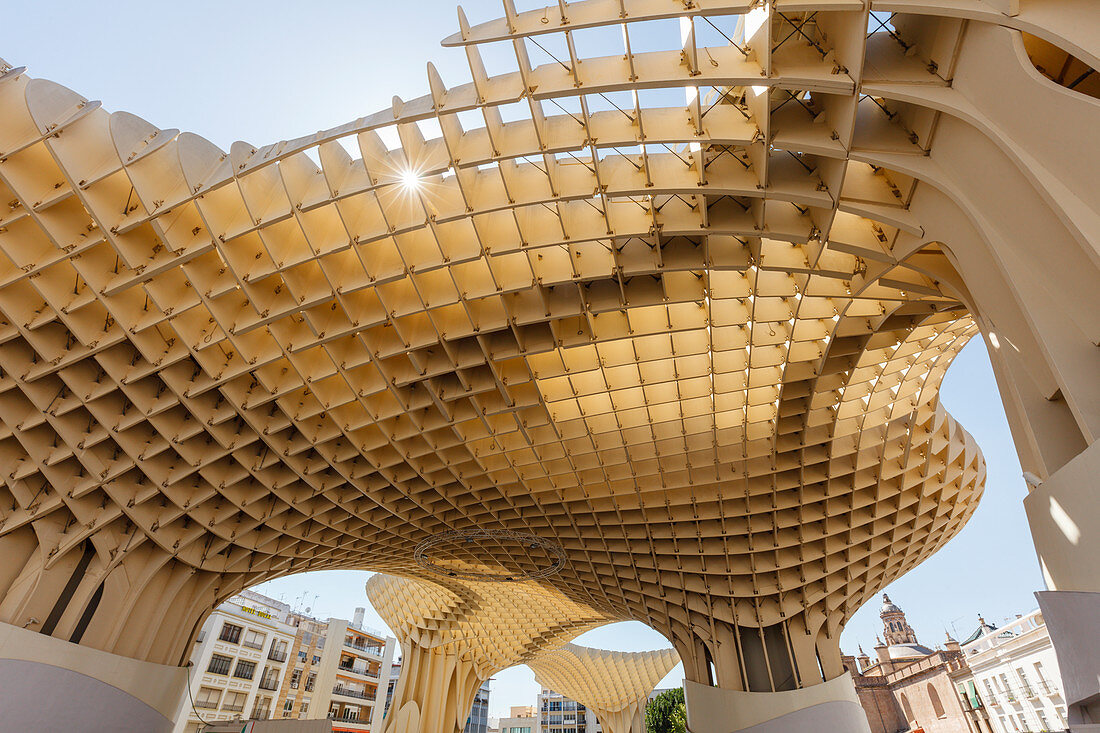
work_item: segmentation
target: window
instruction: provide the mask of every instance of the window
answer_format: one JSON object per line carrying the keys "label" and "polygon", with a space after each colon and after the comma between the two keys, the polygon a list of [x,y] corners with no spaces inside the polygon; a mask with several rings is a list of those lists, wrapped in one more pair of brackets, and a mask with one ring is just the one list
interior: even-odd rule
{"label": "window", "polygon": [[216,709],[221,695],[221,691],[217,689],[208,687],[201,687],[195,697],[195,705],[197,708]]}
{"label": "window", "polygon": [[930,699],[934,714],[939,719],[944,719],[946,716],[945,711],[939,696],[938,692],[932,684],[928,683],[926,686],[927,693]]}
{"label": "window", "polygon": [[219,638],[222,641],[234,644],[239,642],[243,627],[227,622],[223,624]]}
{"label": "window", "polygon": [[906,695],[903,692],[900,697],[903,713],[907,721],[914,724],[916,720],[914,716],[908,699]]}
{"label": "window", "polygon": [[287,656],[287,642],[282,640],[274,639],[272,642],[268,657],[270,660],[282,662],[286,660]]}
{"label": "window", "polygon": [[1050,726],[1048,720],[1043,710],[1036,709],[1036,714],[1040,723],[1041,729],[1043,731],[1050,731]]}
{"label": "window", "polygon": [[266,634],[262,632],[254,630],[248,630],[245,634],[242,645],[250,648],[259,650],[263,649],[266,638]]}
{"label": "window", "polygon": [[298,669],[295,669],[292,674],[290,682],[290,689],[296,689],[299,687],[302,670]]}
{"label": "window", "polygon": [[307,653],[304,651],[300,651],[299,650],[298,655],[300,661],[305,662],[307,658]]}
{"label": "window", "polygon": [[237,678],[252,680],[256,666],[256,663],[243,660],[238,660],[233,676]]}
{"label": "window", "polygon": [[289,697],[286,701],[283,709],[284,717],[293,711],[293,707],[295,701],[293,697]]}
{"label": "window", "polygon": [[231,691],[226,694],[225,700],[222,706],[222,711],[239,712],[243,711],[247,695],[242,692],[235,692]]}
{"label": "window", "polygon": [[256,719],[262,720],[268,718],[270,714],[271,697],[266,697],[260,698],[258,697],[254,704],[253,710],[250,717]]}
{"label": "window", "polygon": [[300,714],[304,714],[308,712],[309,700],[304,700],[301,704],[300,709]]}
{"label": "window", "polygon": [[208,673],[224,675],[229,674],[233,659],[232,657],[217,654],[213,654],[207,670]]}
{"label": "window", "polygon": [[312,664],[319,664],[321,657],[317,655],[313,655],[312,660]]}
{"label": "window", "polygon": [[261,689],[270,690],[272,691],[278,689],[278,669],[268,666],[265,669],[259,685]]}
{"label": "window", "polygon": [[308,676],[306,682],[305,687],[305,691],[311,691],[313,690],[316,677],[316,673],[311,672]]}

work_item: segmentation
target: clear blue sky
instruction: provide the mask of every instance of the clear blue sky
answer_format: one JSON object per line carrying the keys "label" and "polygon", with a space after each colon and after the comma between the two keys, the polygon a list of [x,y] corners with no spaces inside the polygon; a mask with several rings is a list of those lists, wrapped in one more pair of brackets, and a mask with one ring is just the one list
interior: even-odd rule
{"label": "clear blue sky", "polygon": [[[410,100],[427,92],[425,63],[434,61],[448,85],[468,81],[464,53],[439,47],[440,40],[458,29],[454,5],[442,2],[288,2],[237,0],[229,2],[18,3],[6,8],[0,35],[0,55],[15,66],[27,66],[31,75],[55,80],[112,110],[128,110],[163,128],[177,128],[203,135],[226,150],[238,138],[258,145],[316,132],[390,106],[394,94]],[[984,347],[977,340],[965,349],[949,372],[942,392],[945,407],[979,440],[990,472],[984,500],[969,524],[944,550],[889,587],[890,596],[904,609],[922,641],[931,646],[942,641],[945,628],[965,636],[975,627],[978,612],[994,623],[1036,606],[1032,592],[1043,587],[1021,503],[1026,491]],[[319,616],[350,617],[355,606],[367,605],[362,588],[368,573],[340,571],[304,575],[267,583],[258,590],[294,603],[299,598]],[[619,650],[643,650],[668,645],[659,634],[634,622],[609,626],[582,636],[580,643]],[[537,687],[528,668],[506,670],[495,677],[490,714],[506,714],[509,705],[532,704]],[[880,628],[876,601],[859,610],[844,632],[843,647],[851,653],[860,642],[868,652]],[[497,0],[473,0],[465,6],[472,23],[500,15]],[[367,623],[380,628],[383,622],[368,608]],[[489,53],[490,70],[503,57]],[[664,684],[678,684],[678,670]]]}

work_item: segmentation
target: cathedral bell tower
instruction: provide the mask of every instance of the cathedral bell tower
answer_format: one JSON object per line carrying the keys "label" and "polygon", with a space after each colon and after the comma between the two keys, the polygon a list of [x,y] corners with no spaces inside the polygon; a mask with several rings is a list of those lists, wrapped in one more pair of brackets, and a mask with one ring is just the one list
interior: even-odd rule
{"label": "cathedral bell tower", "polygon": [[917,638],[912,628],[907,623],[904,612],[889,600],[888,594],[883,593],[883,604],[880,613],[884,629],[884,637],[887,645],[908,644],[918,644]]}

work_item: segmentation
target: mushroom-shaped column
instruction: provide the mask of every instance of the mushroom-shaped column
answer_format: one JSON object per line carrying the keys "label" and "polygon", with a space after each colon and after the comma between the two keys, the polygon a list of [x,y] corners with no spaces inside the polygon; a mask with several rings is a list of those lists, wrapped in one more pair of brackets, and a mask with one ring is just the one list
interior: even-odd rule
{"label": "mushroom-shaped column", "polygon": [[402,668],[389,711],[381,729],[382,733],[458,733],[462,731],[476,691],[485,680],[502,669],[524,663],[544,649],[559,646],[587,630],[608,622],[609,617],[532,581],[504,583],[463,580],[428,582],[401,577],[374,575],[365,585],[368,598],[402,644]]}
{"label": "mushroom-shaped column", "polygon": [[611,651],[566,644],[558,648],[541,653],[526,663],[533,669],[540,684],[570,697],[582,703],[596,715],[605,733],[644,733],[643,713],[648,696],[655,686],[680,660],[674,648],[632,653]]}

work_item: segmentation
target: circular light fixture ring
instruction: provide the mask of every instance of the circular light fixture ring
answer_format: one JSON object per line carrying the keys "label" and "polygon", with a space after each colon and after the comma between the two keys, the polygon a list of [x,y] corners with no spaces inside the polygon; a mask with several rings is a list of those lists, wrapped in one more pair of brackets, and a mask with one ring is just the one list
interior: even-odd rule
{"label": "circular light fixture ring", "polygon": [[[559,545],[551,541],[532,534],[500,529],[470,529],[448,531],[428,538],[422,541],[415,547],[414,558],[417,565],[437,575],[484,582],[514,582],[539,579],[558,573],[565,564],[566,556],[564,549]],[[447,544],[454,544],[475,542],[480,540],[509,541],[535,549],[540,549],[553,558],[553,562],[548,566],[529,571],[518,569],[514,573],[500,572],[479,572],[455,570],[438,564],[431,559],[431,550]]]}

